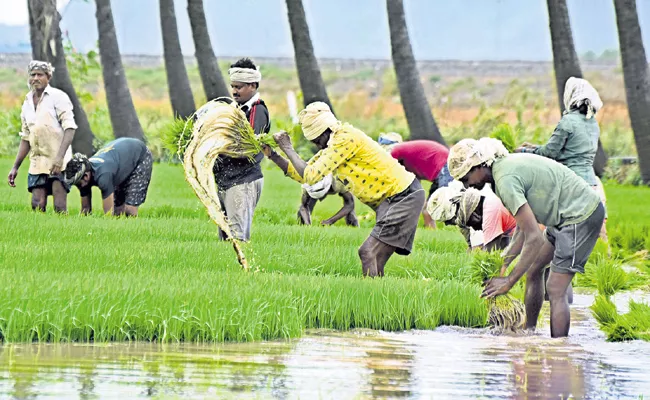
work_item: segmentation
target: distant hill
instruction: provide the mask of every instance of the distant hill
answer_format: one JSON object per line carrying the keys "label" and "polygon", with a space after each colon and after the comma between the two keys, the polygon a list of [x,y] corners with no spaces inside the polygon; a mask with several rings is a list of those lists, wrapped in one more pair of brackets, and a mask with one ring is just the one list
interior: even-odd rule
{"label": "distant hill", "polygon": [[[424,60],[550,60],[552,56],[545,0],[405,0],[407,19],[416,58]],[[303,0],[316,53],[321,58],[389,59],[390,55],[388,25],[384,0]],[[204,0],[209,27],[217,55],[248,55],[262,57],[291,57],[293,53],[284,0],[240,0],[236,1]],[[139,54],[160,55],[162,50],[157,0],[112,0],[113,9],[121,51],[125,54]],[[599,54],[608,49],[618,49],[618,44],[613,3],[608,0],[568,0],[577,50],[580,54],[590,51]],[[93,1],[72,0],[64,10],[62,26],[78,49],[86,51],[96,46],[97,35]],[[24,52],[29,40],[28,27],[9,27],[0,25],[0,52]],[[185,0],[175,0],[180,37],[184,53],[191,56],[194,50]],[[636,0],[645,44],[650,55],[650,0]]]}

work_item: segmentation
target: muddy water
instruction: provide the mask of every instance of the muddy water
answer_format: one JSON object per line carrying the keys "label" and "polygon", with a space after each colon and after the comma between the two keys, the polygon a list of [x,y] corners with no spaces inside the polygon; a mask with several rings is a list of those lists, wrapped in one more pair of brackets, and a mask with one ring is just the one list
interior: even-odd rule
{"label": "muddy water", "polygon": [[[105,345],[11,345],[0,347],[0,398],[113,398],[126,399],[138,397],[171,398],[337,398],[421,398],[444,399],[476,398],[495,399],[650,398],[650,342],[606,343],[587,308],[594,299],[588,295],[577,295],[572,309],[574,320],[570,339],[550,340],[547,325],[541,328],[539,334],[531,336],[498,336],[487,330],[474,330],[444,327],[432,332],[387,333],[367,331],[349,333],[313,332],[296,341],[246,344],[196,345],[109,344]],[[616,299],[623,307],[628,299],[624,296]]]}

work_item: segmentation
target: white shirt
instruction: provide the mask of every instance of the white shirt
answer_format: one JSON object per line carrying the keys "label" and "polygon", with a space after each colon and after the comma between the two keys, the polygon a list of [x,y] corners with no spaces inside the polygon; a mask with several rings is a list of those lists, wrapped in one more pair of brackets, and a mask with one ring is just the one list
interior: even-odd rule
{"label": "white shirt", "polygon": [[[22,106],[21,116],[22,124],[21,138],[30,143],[30,174],[48,174],[59,150],[65,129],[78,129],[74,119],[73,106],[66,93],[48,85],[45,89],[36,108],[33,99],[33,90],[28,93]],[[63,168],[72,156],[70,146],[66,151]]]}

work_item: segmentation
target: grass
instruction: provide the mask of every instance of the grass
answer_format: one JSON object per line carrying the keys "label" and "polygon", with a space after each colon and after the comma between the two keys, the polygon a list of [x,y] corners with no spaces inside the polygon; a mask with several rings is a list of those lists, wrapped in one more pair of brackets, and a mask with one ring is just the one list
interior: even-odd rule
{"label": "grass", "polygon": [[[371,209],[357,203],[361,228],[348,228],[341,222],[331,227],[318,227],[318,222],[331,216],[342,205],[339,197],[331,197],[316,205],[313,227],[297,226],[296,215],[301,189],[273,166],[265,165],[265,187],[255,215],[252,244],[244,250],[256,273],[242,273],[229,244],[218,241],[216,229],[184,179],[180,165],[156,164],[148,197],[138,219],[120,219],[99,215],[79,217],[78,191],[74,188],[68,199],[71,216],[31,213],[24,166],[21,170],[15,189],[0,184],[0,281],[9,283],[0,288],[0,336],[6,342],[43,341],[103,341],[136,340],[174,341],[242,341],[297,337],[307,328],[404,330],[413,328],[432,329],[440,325],[487,326],[490,304],[479,297],[480,285],[472,281],[472,255],[467,253],[462,236],[453,228],[418,231],[413,254],[407,257],[394,256],[388,261],[385,279],[363,279],[356,250],[370,232],[374,218]],[[621,206],[630,199],[646,197],[649,189],[609,186],[610,226],[633,221],[642,231],[647,210]],[[12,159],[0,159],[0,170],[9,170]],[[100,197],[96,192],[94,210],[101,210]]]}
{"label": "grass", "polygon": [[[479,298],[480,286],[468,282],[470,255],[466,254],[462,237],[454,230],[419,231],[414,254],[408,257],[394,257],[388,262],[386,279],[363,279],[356,249],[368,234],[373,221],[362,220],[362,228],[354,229],[339,225],[331,227],[299,227],[294,218],[300,195],[299,187],[274,168],[265,171],[265,188],[255,218],[252,245],[245,250],[257,273],[242,273],[229,244],[218,241],[215,228],[183,179],[180,165],[156,164],[149,195],[138,219],[117,219],[96,214],[88,217],[76,216],[79,209],[76,188],[69,197],[70,216],[31,213],[28,195],[25,188],[26,169],[20,171],[18,189],[0,186],[4,201],[0,207],[0,281],[13,283],[0,288],[0,334],[3,341],[102,341],[125,340],[185,341],[241,341],[297,337],[307,328],[404,330],[413,328],[430,329],[440,325],[486,326],[488,306]],[[338,197],[317,204],[314,221],[329,217],[341,204]],[[0,168],[9,169],[11,160],[1,159]],[[359,204],[358,212],[365,215],[370,209]],[[99,196],[95,196],[94,210],[100,209]]]}

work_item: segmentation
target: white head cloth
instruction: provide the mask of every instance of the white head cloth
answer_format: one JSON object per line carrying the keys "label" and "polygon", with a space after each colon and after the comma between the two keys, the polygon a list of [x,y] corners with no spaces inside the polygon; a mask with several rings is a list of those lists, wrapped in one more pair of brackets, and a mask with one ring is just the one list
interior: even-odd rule
{"label": "white head cloth", "polygon": [[577,108],[584,104],[587,104],[588,111],[586,116],[587,120],[591,118],[603,107],[603,103],[596,90],[587,80],[570,76],[565,85],[564,96],[564,102],[565,112],[569,112],[573,108]]}
{"label": "white head cloth", "polygon": [[495,160],[501,157],[504,157],[509,154],[507,150],[499,140],[491,138],[482,138],[478,140],[472,139],[464,139],[460,141],[450,149],[448,160],[448,168],[451,175],[454,179],[459,180],[463,178],[474,167],[483,164],[490,167]]}
{"label": "white head cloth", "polygon": [[433,220],[442,222],[451,220],[455,218],[457,213],[459,201],[460,201],[462,191],[464,190],[463,184],[457,181],[453,181],[446,187],[439,188],[432,194],[427,203],[427,210]]}
{"label": "white head cloth", "polygon": [[322,180],[318,182],[313,185],[303,184],[302,186],[307,192],[309,196],[315,199],[322,199],[329,191],[332,185],[333,181],[333,174],[329,174],[322,179]]}
{"label": "white head cloth", "polygon": [[234,67],[229,69],[229,76],[231,82],[254,83],[259,83],[262,78],[261,71],[248,68],[242,68]]}

